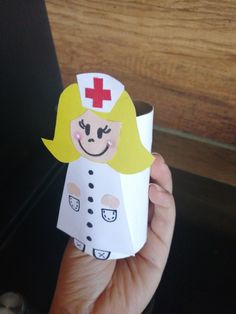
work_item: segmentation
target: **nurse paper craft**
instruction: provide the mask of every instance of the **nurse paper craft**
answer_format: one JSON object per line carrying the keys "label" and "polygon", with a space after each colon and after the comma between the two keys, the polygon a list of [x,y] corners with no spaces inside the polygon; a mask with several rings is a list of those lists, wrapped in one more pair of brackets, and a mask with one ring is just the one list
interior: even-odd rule
{"label": "nurse paper craft", "polygon": [[42,139],[44,143],[50,152],[60,161],[64,163],[69,163],[62,196],[57,227],[72,237],[76,246],[80,250],[101,260],[122,258],[133,255],[140,250],[146,240],[148,204],[148,188],[150,167],[154,159],[150,152],[152,139],[152,127],[153,111],[151,106],[141,115],[137,117],[135,107],[130,97],[120,82],[111,76],[101,73],[85,73],[77,75],[77,83],[69,85],[62,93],[59,100],[55,131],[53,140]]}

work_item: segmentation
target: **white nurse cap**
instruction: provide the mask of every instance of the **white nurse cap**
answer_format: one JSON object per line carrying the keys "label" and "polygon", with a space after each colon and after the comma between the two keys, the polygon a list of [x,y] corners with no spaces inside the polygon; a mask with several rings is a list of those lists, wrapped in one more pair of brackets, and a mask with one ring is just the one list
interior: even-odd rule
{"label": "white nurse cap", "polygon": [[100,73],[85,73],[76,75],[79,88],[82,104],[82,106],[91,110],[103,112],[110,112],[116,103],[124,89],[124,85],[114,78],[106,74]]}

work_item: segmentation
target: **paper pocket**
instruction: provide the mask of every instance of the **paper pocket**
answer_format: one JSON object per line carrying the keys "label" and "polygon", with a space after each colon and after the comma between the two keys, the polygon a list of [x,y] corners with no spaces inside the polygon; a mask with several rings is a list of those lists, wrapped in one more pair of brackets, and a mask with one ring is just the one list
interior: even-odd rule
{"label": "paper pocket", "polygon": [[103,219],[108,222],[114,222],[117,218],[117,210],[110,209],[106,209],[102,208],[101,210],[102,216]]}
{"label": "paper pocket", "polygon": [[108,259],[111,253],[112,252],[102,250],[94,249],[93,250],[93,256],[97,259],[104,260]]}
{"label": "paper pocket", "polygon": [[69,204],[73,210],[77,211],[78,212],[80,208],[80,200],[70,195],[69,196]]}

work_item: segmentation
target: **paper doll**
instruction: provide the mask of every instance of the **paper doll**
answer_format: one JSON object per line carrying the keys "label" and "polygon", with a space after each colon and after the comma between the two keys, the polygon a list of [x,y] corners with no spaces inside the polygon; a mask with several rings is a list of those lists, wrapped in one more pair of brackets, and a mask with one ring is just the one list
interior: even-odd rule
{"label": "paper doll", "polygon": [[108,75],[100,73],[87,73],[77,75],[77,83],[69,86],[62,92],[59,102],[54,139],[50,140],[43,139],[44,143],[51,153],[60,161],[64,163],[69,163],[61,202],[57,227],[74,238],[74,242],[78,249],[99,259],[108,259],[121,258],[135,254],[145,242],[146,238],[147,211],[148,199],[147,195],[150,166],[154,158],[141,142],[137,125],[135,108],[131,99],[121,83]]}

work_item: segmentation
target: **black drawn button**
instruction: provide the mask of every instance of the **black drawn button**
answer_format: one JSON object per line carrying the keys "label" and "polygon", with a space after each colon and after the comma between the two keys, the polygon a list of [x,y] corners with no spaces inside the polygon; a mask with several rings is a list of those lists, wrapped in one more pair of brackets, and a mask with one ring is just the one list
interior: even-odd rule
{"label": "black drawn button", "polygon": [[87,236],[87,240],[90,241],[92,241],[92,238],[89,236]]}
{"label": "black drawn button", "polygon": [[94,172],[91,170],[88,171],[89,175],[93,175]]}
{"label": "black drawn button", "polygon": [[89,208],[88,211],[89,214],[93,214],[93,210]]}
{"label": "black drawn button", "polygon": [[93,224],[89,222],[88,221],[87,226],[90,228],[94,227],[93,226]]}
{"label": "black drawn button", "polygon": [[93,202],[93,198],[92,197],[88,197],[88,201],[91,202]]}
{"label": "black drawn button", "polygon": [[88,187],[89,185],[89,188],[93,189],[94,187],[95,186],[91,183],[89,183]]}

